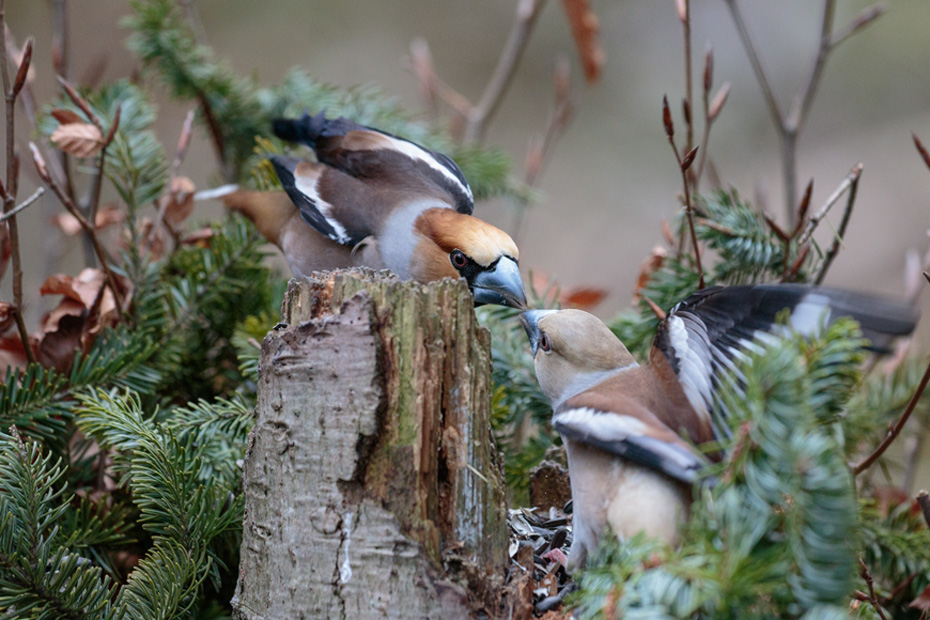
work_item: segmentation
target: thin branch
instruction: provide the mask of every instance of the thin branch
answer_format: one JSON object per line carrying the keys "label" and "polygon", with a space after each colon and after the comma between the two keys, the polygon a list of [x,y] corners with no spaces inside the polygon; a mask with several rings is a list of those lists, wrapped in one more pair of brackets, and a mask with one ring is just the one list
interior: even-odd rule
{"label": "thin branch", "polygon": [[89,238],[101,267],[105,273],[114,298],[114,302],[119,314],[123,315],[123,303],[116,278],[109,266],[109,259],[97,236],[95,225],[88,222],[80,209],[48,173],[45,162],[38,148],[34,143],[30,142],[29,146],[32,151],[34,164],[40,177],[53,191],[66,209],[78,222]]}
{"label": "thin branch", "polygon": [[794,212],[792,208],[797,194],[797,143],[798,135],[808,115],[828,57],[835,47],[873,21],[884,11],[880,7],[865,10],[839,37],[832,34],[836,0],[824,0],[823,14],[817,51],[806,85],[786,115],[781,113],[769,81],[762,67],[758,53],[737,5],[737,0],[725,0],[733,18],[772,117],[781,142],[781,149],[786,212],[790,226],[794,226]]}
{"label": "thin branch", "polygon": [[826,274],[837,254],[843,241],[848,224],[850,220],[857,193],[858,183],[862,170],[861,163],[854,169],[855,175],[850,182],[846,205],[844,209],[840,224],[832,243],[824,258],[815,280],[815,284],[821,284]]}
{"label": "thin branch", "polygon": [[199,91],[197,98],[209,130],[225,181],[230,183],[234,177],[232,168],[227,160],[225,148],[225,138],[213,113],[212,107],[205,93]]}
{"label": "thin branch", "polygon": [[752,67],[763,93],[768,108],[773,120],[778,128],[783,128],[783,118],[768,79],[763,68],[751,36],[742,17],[736,0],[725,0],[737,28],[740,38],[747,53]]}
{"label": "thin branch", "polygon": [[821,25],[821,34],[817,52],[809,79],[802,93],[799,104],[792,109],[784,123],[786,130],[797,133],[803,125],[812,104],[815,93],[820,81],[827,58],[833,47],[832,40],[832,28],[835,11],[836,0],[825,0],[823,11],[823,17]]}
{"label": "thin branch", "polygon": [[16,215],[24,210],[37,201],[46,191],[45,187],[39,187],[33,194],[13,209],[0,215],[0,223]]}
{"label": "thin branch", "polygon": [[31,41],[27,41],[24,47],[23,57],[18,68],[15,82],[11,80],[6,38],[5,1],[0,0],[0,69],[5,99],[6,129],[6,183],[2,190],[3,212],[8,218],[8,222],[12,261],[12,285],[15,310],[14,314],[20,338],[29,363],[35,363],[35,358],[30,344],[23,314],[23,277],[17,218],[14,213],[18,179],[18,159],[15,146],[15,106],[17,96],[24,86],[31,60]]}
{"label": "thin branch", "polygon": [[886,437],[875,450],[858,464],[852,467],[853,475],[858,475],[869,468],[887,449],[900,433],[906,423],[913,412],[930,378],[930,363],[928,366],[919,384],[905,410],[896,424],[890,428]]}
{"label": "thin branch", "polygon": [[692,62],[690,8],[690,0],[679,0],[678,5],[679,18],[682,23],[684,51],[685,77],[685,84],[686,88],[685,101],[686,140],[685,151],[690,151],[693,147],[693,121],[692,117],[693,109]]}
{"label": "thin branch", "polygon": [[858,32],[865,27],[870,24],[884,13],[887,8],[883,5],[877,5],[865,8],[850,24],[846,29],[833,36],[831,46],[835,48],[850,37]]}
{"label": "thin branch", "polygon": [[670,110],[668,104],[667,97],[663,96],[663,123],[668,140],[672,148],[682,176],[685,205],[686,214],[699,278],[699,289],[705,289],[704,276],[694,223],[692,200],[688,171],[694,160],[697,153],[698,147],[692,149],[682,157],[674,141],[674,128]]}
{"label": "thin branch", "polygon": [[836,202],[841,198],[843,194],[855,184],[857,184],[863,169],[863,164],[860,162],[855,165],[840,184],[828,198],[819,211],[810,218],[805,229],[798,242],[799,246],[809,241],[820,222],[827,214]]}
{"label": "thin branch", "polygon": [[488,124],[499,106],[504,93],[511,82],[518,63],[528,43],[529,36],[546,0],[519,0],[514,24],[496,67],[479,102],[471,109],[463,136],[463,141],[467,144],[479,142],[483,136]]}
{"label": "thin branch", "polygon": [[867,601],[873,606],[881,620],[888,620],[877,598],[875,593],[872,575],[863,560],[859,557],[859,562],[861,569],[860,574],[867,584],[869,592]]}

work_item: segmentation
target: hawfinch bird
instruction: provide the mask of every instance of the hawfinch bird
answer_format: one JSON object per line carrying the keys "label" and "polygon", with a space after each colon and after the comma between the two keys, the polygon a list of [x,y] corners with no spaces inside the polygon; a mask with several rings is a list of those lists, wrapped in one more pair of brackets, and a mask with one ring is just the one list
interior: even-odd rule
{"label": "hawfinch bird", "polygon": [[762,348],[786,328],[775,318],[784,310],[790,311],[789,327],[804,335],[812,335],[825,323],[842,316],[853,316],[875,348],[885,347],[893,337],[911,333],[917,320],[914,310],[903,304],[858,293],[800,285],[756,285],[706,288],[676,305],[659,325],[647,363],[641,367],[602,321],[580,310],[538,310],[523,312],[522,319],[532,347],[538,381],[553,410],[552,424],[566,445],[573,502],[573,542],[570,550],[569,569],[581,568],[607,528],[624,540],[641,531],[675,545],[680,523],[686,518],[693,484],[703,461],[692,446],[730,433],[721,412],[714,408],[715,389],[735,368],[734,361]]}
{"label": "hawfinch bird", "polygon": [[426,149],[414,143],[343,118],[328,120],[322,114],[294,119],[276,119],[273,124],[274,133],[282,139],[305,144],[315,151],[317,162],[279,155],[270,159],[285,192],[260,193],[241,190],[224,198],[227,205],[252,219],[262,234],[281,249],[297,277],[318,270],[360,265],[390,269],[403,279],[412,279],[423,283],[447,277],[465,278],[477,304],[495,304],[525,308],[525,292],[519,271],[517,246],[507,233],[471,215],[474,207],[472,192],[459,167],[447,156]]}

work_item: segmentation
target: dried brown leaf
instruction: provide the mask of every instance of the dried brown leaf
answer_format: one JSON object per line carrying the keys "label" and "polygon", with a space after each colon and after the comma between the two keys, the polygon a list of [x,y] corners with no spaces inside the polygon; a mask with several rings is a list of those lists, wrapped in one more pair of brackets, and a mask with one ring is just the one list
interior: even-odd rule
{"label": "dried brown leaf", "polygon": [[75,301],[82,303],[84,307],[88,309],[93,306],[101,289],[106,281],[106,274],[101,269],[85,268],[77,278],[63,274],[56,274],[49,277],[42,285],[40,289],[40,295],[62,295]]}
{"label": "dried brown leaf", "polygon": [[[99,231],[115,224],[121,224],[125,218],[124,213],[119,208],[111,204],[105,206],[98,211],[95,218],[95,228]],[[66,236],[74,236],[81,232],[82,228],[78,220],[74,216],[69,213],[61,213],[52,218],[53,223],[62,230]]]}
{"label": "dried brown leaf", "polygon": [[919,609],[922,612],[926,612],[930,611],[930,585],[928,585],[907,607]]}
{"label": "dried brown leaf", "polygon": [[590,287],[584,287],[582,288],[572,289],[563,293],[560,297],[563,306],[586,310],[590,310],[601,302],[607,296],[608,292],[607,290]]}
{"label": "dried brown leaf", "polygon": [[195,184],[187,177],[177,177],[172,180],[168,198],[168,203],[165,212],[164,217],[166,221],[175,226],[181,223],[192,214],[194,206],[194,192],[197,190]]}
{"label": "dried brown leaf", "polygon": [[[656,245],[652,249],[647,257],[640,266],[640,271],[633,292],[633,302],[639,299],[642,290],[648,283],[653,273],[660,269],[665,259],[668,255],[668,251],[660,245]],[[674,244],[674,238],[672,238],[670,243]]]}
{"label": "dried brown leaf", "polygon": [[212,228],[204,228],[193,232],[186,235],[181,241],[182,244],[200,247],[209,247],[211,240],[215,234]]}
{"label": "dried brown leaf", "polygon": [[67,123],[59,126],[51,136],[51,140],[63,151],[71,155],[84,158],[92,156],[99,152],[104,146],[103,139],[100,129],[91,123]]}
{"label": "dried brown leaf", "polygon": [[61,124],[82,123],[86,120],[75,112],[71,110],[63,108],[56,108],[51,111],[51,115]]}
{"label": "dried brown leaf", "polygon": [[10,303],[0,301],[0,334],[4,333],[15,324],[15,306]]}
{"label": "dried brown leaf", "polygon": [[38,348],[37,359],[44,367],[52,367],[64,374],[70,374],[76,355],[81,348],[81,337],[84,331],[85,321],[84,316],[66,315],[61,317],[57,324],[57,329],[47,332],[42,339]]}
{"label": "dried brown leaf", "polygon": [[591,9],[587,0],[562,0],[563,7],[567,16],[582,64],[587,82],[591,84],[598,82],[605,59],[605,54],[599,38],[599,24],[598,19]]}
{"label": "dried brown leaf", "polygon": [[[24,369],[28,363],[24,346],[18,335],[13,335],[0,339],[0,368],[11,368]],[[30,345],[35,344],[31,342]]]}

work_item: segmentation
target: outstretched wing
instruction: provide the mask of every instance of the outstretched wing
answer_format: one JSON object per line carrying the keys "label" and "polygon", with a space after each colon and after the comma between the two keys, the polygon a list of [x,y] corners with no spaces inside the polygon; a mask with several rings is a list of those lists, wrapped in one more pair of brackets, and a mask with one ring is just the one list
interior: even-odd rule
{"label": "outstretched wing", "polygon": [[[916,312],[907,305],[880,297],[840,290],[803,285],[770,284],[710,288],[697,292],[675,306],[659,326],[653,345],[651,359],[656,364],[667,363],[675,373],[690,403],[701,416],[709,420],[717,386],[723,378],[740,381],[734,361],[762,348],[779,337],[779,332],[786,328],[777,324],[778,314],[789,311],[787,326],[804,335],[812,335],[829,322],[843,316],[850,316],[858,321],[874,349],[883,351],[893,337],[909,334],[916,324]],[[715,433],[719,436],[728,432],[727,426],[714,419]]]}
{"label": "outstretched wing", "polygon": [[400,187],[412,195],[439,200],[462,213],[470,215],[475,207],[472,192],[462,172],[451,158],[385,132],[358,124],[345,118],[326,119],[323,112],[315,116],[305,114],[299,119],[274,119],[273,126],[274,134],[285,140],[306,144],[315,151],[318,161],[353,177],[378,186]]}

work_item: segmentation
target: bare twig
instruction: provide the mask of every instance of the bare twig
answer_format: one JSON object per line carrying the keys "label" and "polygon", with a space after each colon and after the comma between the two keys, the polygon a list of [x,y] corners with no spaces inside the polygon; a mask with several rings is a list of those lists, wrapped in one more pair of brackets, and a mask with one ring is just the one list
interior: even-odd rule
{"label": "bare twig", "polygon": [[858,475],[869,468],[887,449],[900,433],[906,423],[913,412],[930,378],[930,363],[927,368],[906,408],[897,423],[889,429],[888,433],[885,438],[874,451],[859,463],[852,467],[853,474]]}
{"label": "bare twig", "polygon": [[105,273],[114,298],[114,302],[119,314],[123,315],[123,304],[117,280],[109,265],[109,258],[98,239],[95,226],[87,220],[81,210],[48,173],[44,158],[35,143],[30,141],[29,145],[32,152],[34,164],[40,177],[53,191],[66,209],[78,222],[89,238],[98,261]]}
{"label": "bare twig", "polygon": [[514,24],[496,67],[480,100],[470,111],[462,139],[466,144],[479,142],[482,138],[489,122],[496,111],[508,86],[512,81],[512,76],[529,40],[529,36],[546,0],[519,0]]}
{"label": "bare twig", "polygon": [[747,53],[754,72],[761,88],[768,108],[773,120],[778,128],[783,127],[783,117],[766,74],[763,68],[754,43],[740,12],[736,0],[725,0],[737,28],[740,38]]}
{"label": "bare twig", "polygon": [[815,280],[815,284],[821,284],[826,274],[837,254],[843,241],[853,208],[857,192],[858,184],[862,169],[861,164],[854,168],[855,174],[854,178],[850,181],[849,190],[846,203],[841,220],[840,225],[835,235],[832,243],[824,258]]}
{"label": "bare twig", "polygon": [[220,165],[225,182],[231,182],[234,177],[233,169],[227,160],[225,148],[225,138],[213,113],[212,107],[205,93],[199,92],[197,96],[200,107],[209,130]]}
{"label": "bare twig", "polygon": [[699,289],[705,288],[705,283],[700,254],[700,250],[695,231],[691,191],[688,171],[694,160],[697,153],[698,147],[693,148],[682,157],[674,141],[674,127],[668,103],[667,97],[663,96],[663,123],[667,137],[677,160],[682,178],[686,213],[699,279]]}
{"label": "bare twig", "polygon": [[[677,0],[677,7],[679,19],[682,24],[684,52],[685,76],[685,98],[683,106],[686,124],[686,133],[685,152],[690,151],[693,147],[693,129],[692,114],[693,110],[692,65],[690,6],[690,0]],[[694,178],[693,171],[690,177]]]}
{"label": "bare twig", "polygon": [[840,184],[828,198],[818,212],[813,215],[808,222],[798,242],[801,245],[809,241],[820,222],[827,214],[832,207],[842,196],[845,192],[857,184],[863,169],[863,164],[860,162],[855,165]]}
{"label": "bare twig", "polygon": [[888,620],[877,598],[875,593],[872,575],[863,560],[859,557],[859,562],[861,569],[860,574],[867,584],[869,593],[867,600],[875,609],[879,617],[883,620]]}
{"label": "bare twig", "polygon": [[2,222],[12,217],[13,217],[27,208],[37,201],[46,191],[44,187],[39,187],[33,194],[13,209],[0,215],[0,222]]}
{"label": "bare twig", "polygon": [[781,112],[751,36],[739,10],[737,0],[725,0],[734,21],[773,120],[781,143],[786,212],[791,226],[795,224],[793,207],[797,194],[796,148],[798,135],[808,115],[829,54],[842,42],[876,19],[882,12],[882,8],[873,8],[862,13],[844,32],[837,36],[832,34],[836,0],[824,0],[819,43],[808,80],[800,95],[786,114]]}
{"label": "bare twig", "polygon": [[[554,71],[553,82],[555,97],[555,108],[549,119],[546,129],[541,138],[531,139],[525,164],[524,184],[528,187],[535,187],[546,163],[550,158],[557,139],[566,129],[574,113],[574,103],[572,95],[570,66],[568,60],[563,57],[558,60]],[[527,200],[519,198],[516,202],[516,212],[512,229],[512,235],[517,243],[519,242],[527,206]]]}
{"label": "bare twig", "polygon": [[921,490],[917,495],[916,499],[928,528],[930,528],[930,494],[925,490]]}
{"label": "bare twig", "polygon": [[12,258],[12,280],[15,322],[29,363],[35,363],[35,358],[30,344],[23,314],[22,261],[19,240],[17,217],[14,213],[18,179],[18,159],[15,146],[15,125],[14,118],[16,98],[25,83],[31,59],[32,40],[26,42],[23,55],[15,80],[11,80],[6,41],[5,0],[0,0],[0,69],[5,100],[6,128],[6,183],[2,189],[3,212],[8,219],[9,234]]}

